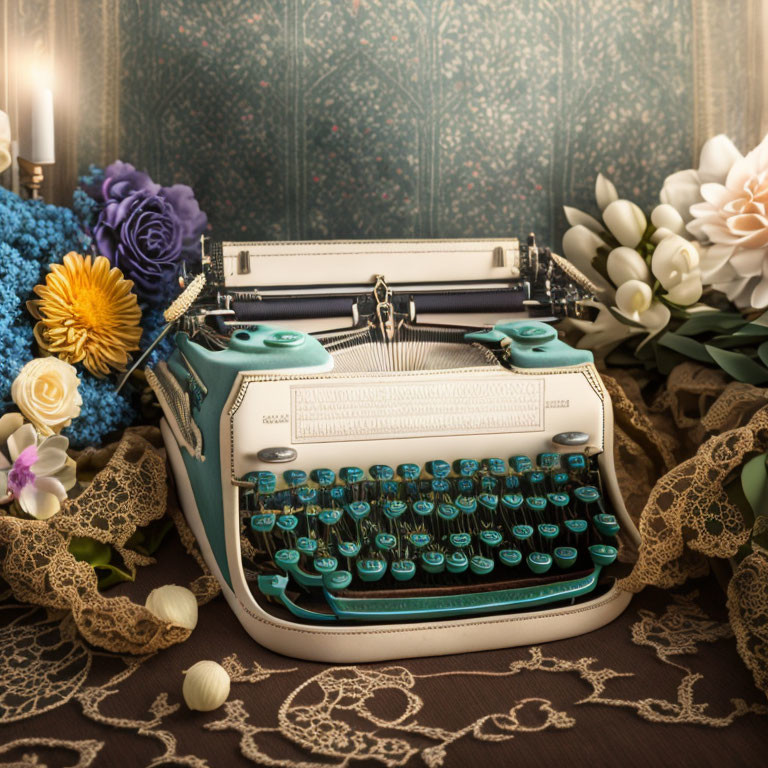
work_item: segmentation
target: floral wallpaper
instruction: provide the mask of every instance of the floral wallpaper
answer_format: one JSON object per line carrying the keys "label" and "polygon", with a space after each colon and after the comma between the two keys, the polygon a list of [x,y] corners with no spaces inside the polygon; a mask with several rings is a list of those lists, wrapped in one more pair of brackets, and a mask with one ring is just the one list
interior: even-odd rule
{"label": "floral wallpaper", "polygon": [[525,234],[532,229],[557,248],[565,226],[562,203],[590,210],[597,171],[611,175],[621,193],[650,206],[668,172],[690,166],[706,136],[725,129],[745,148],[756,143],[759,105],[743,106],[753,90],[746,76],[761,42],[747,43],[760,0],[447,0],[71,0],[64,4],[33,0],[5,0],[16,12],[19,31],[43,29],[56,44],[56,60],[70,67],[59,102],[70,101],[67,143],[59,152],[63,191],[74,171],[121,158],[145,169],[162,184],[192,184],[216,236],[225,239],[300,239],[348,237],[421,237]]}

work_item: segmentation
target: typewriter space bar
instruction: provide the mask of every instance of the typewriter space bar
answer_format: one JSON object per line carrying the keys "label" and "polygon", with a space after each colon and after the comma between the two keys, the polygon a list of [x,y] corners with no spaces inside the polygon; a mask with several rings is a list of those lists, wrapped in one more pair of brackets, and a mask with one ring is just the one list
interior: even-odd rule
{"label": "typewriter space bar", "polygon": [[533,586],[447,596],[424,596],[401,598],[354,598],[335,595],[324,588],[324,596],[333,614],[320,613],[304,609],[294,603],[284,592],[289,580],[283,576],[260,576],[259,581],[260,592],[278,599],[295,615],[303,619],[327,621],[340,620],[379,622],[402,621],[479,615],[539,606],[572,599],[589,593],[596,587],[602,566],[597,565],[591,572],[580,578]]}
{"label": "typewriter space bar", "polygon": [[598,564],[589,574],[581,578],[541,585],[451,596],[425,596],[402,598],[348,598],[325,591],[325,598],[336,616],[343,620],[366,621],[391,621],[457,617],[469,615],[478,615],[538,606],[570,599],[589,593],[596,587],[601,568]]}

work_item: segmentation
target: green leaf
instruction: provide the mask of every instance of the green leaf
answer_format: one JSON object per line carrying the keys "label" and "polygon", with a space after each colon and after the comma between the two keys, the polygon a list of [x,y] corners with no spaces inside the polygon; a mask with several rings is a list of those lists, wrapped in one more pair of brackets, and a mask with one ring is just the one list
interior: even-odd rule
{"label": "green leaf", "polygon": [[701,312],[695,314],[678,328],[676,332],[680,335],[690,336],[706,332],[720,332],[731,331],[746,324],[744,319],[741,315],[733,313],[716,312]]}
{"label": "green leaf", "polygon": [[135,573],[128,572],[110,564],[111,565],[97,566],[95,569],[98,579],[98,589],[103,590],[121,582],[133,582],[135,579]]}
{"label": "green leaf", "polygon": [[110,545],[93,539],[88,537],[71,537],[68,549],[78,561],[84,561],[94,567],[99,566],[107,566],[110,562],[112,554],[112,549]]}
{"label": "green leaf", "polygon": [[768,335],[768,323],[763,324],[753,321],[754,322],[746,323],[745,325],[734,332],[735,335],[747,335],[745,336],[764,338]]}
{"label": "green leaf", "polygon": [[138,528],[130,538],[126,541],[126,547],[146,556],[150,556],[155,553],[160,546],[164,538],[173,525],[172,519],[168,517],[164,517],[141,528]]}
{"label": "green leaf", "polygon": [[705,348],[717,365],[737,381],[758,385],[768,382],[768,369],[744,354],[720,349],[710,345],[705,345]]}
{"label": "green leaf", "polygon": [[671,332],[667,332],[658,339],[657,343],[662,346],[672,350],[686,357],[700,362],[711,363],[712,359],[703,344],[687,336],[681,336],[676,333]]}
{"label": "green leaf", "polygon": [[756,344],[764,340],[766,336],[760,335],[750,335],[737,332],[736,333],[716,336],[709,340],[709,343],[722,349],[739,348],[751,348]]}
{"label": "green leaf", "polygon": [[751,321],[751,324],[753,324],[761,326],[768,327],[768,310],[757,318]]}
{"label": "green leaf", "polygon": [[638,322],[632,320],[628,318],[613,307],[608,307],[609,312],[613,315],[613,317],[622,323],[626,325],[642,329],[645,329],[645,326]]}
{"label": "green leaf", "polygon": [[759,515],[768,513],[768,452],[757,456],[747,461],[742,468],[741,475],[741,483],[744,494],[754,514],[755,519]]}
{"label": "green leaf", "polygon": [[759,358],[767,368],[768,366],[768,341],[762,344],[758,347],[757,352]]}

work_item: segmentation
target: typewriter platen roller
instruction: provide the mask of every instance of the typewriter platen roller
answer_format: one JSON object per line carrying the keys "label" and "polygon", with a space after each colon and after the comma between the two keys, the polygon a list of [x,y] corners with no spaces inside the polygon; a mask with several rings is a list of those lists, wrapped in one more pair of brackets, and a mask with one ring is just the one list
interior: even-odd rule
{"label": "typewriter platen roller", "polygon": [[331,662],[355,662],[478,650],[547,641],[589,631],[615,618],[630,600],[614,583],[620,538],[638,539],[623,505],[612,465],[612,406],[588,351],[571,349],[543,319],[576,311],[585,287],[558,269],[557,259],[531,241],[522,248],[513,241],[415,241],[356,243],[209,244],[205,262],[208,289],[186,315],[171,358],[147,373],[165,413],[162,428],[185,514],[238,619],[259,643],[284,654]]}

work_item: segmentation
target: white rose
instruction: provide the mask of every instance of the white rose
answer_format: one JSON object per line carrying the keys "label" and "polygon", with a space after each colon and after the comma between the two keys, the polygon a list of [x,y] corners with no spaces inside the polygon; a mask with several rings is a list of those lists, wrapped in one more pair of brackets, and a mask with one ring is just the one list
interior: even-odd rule
{"label": "white rose", "polygon": [[26,418],[33,423],[41,435],[50,435],[58,432],[79,415],[82,399],[78,391],[80,381],[73,366],[55,357],[36,358],[23,366],[13,383],[11,392],[12,398]]}
{"label": "white rose", "polygon": [[8,115],[4,112],[0,110],[0,173],[4,172],[11,164],[11,155],[10,150],[11,138],[10,125]]}
{"label": "white rose", "polygon": [[621,245],[633,248],[640,242],[647,226],[646,218],[639,206],[629,200],[615,200],[609,204],[603,212],[603,220],[611,232]]}
{"label": "white rose", "polygon": [[671,235],[662,240],[655,248],[651,262],[651,270],[667,293],[665,297],[671,302],[683,306],[688,306],[697,302],[702,294],[702,284],[699,252],[695,244],[677,235]]}
{"label": "white rose", "polygon": [[614,285],[619,286],[632,279],[650,282],[651,273],[645,261],[638,252],[631,248],[621,246],[611,251],[607,260],[607,272]]}

